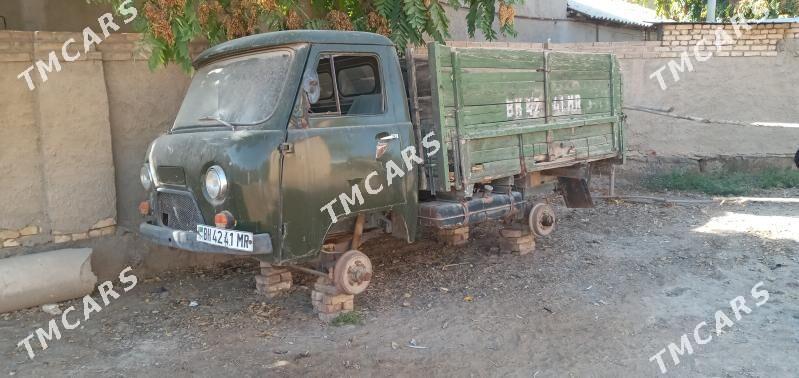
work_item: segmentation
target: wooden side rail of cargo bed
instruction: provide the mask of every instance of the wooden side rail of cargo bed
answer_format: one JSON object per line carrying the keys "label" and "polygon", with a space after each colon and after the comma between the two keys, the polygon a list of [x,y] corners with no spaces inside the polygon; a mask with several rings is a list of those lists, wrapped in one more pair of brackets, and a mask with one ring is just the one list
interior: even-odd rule
{"label": "wooden side rail of cargo bed", "polygon": [[619,157],[623,154],[623,114],[621,110],[621,77],[615,57],[611,54],[574,53],[533,50],[452,47],[431,43],[425,51],[410,49],[406,52],[406,69],[412,117],[419,136],[433,131],[443,146],[439,153],[426,159],[424,188],[434,191],[469,190],[472,184],[568,165]]}

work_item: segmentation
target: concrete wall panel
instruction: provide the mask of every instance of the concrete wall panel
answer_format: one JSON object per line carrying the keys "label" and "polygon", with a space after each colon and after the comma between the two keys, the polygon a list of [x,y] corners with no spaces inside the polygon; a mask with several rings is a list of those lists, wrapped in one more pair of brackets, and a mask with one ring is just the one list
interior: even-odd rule
{"label": "concrete wall panel", "polygon": [[47,189],[47,211],[53,232],[71,233],[88,230],[100,220],[116,217],[114,174],[108,104],[102,61],[97,59],[64,63],[61,72],[51,74],[51,78],[36,89],[39,96],[40,121],[44,182]]}
{"label": "concrete wall panel", "polygon": [[[665,109],[672,108],[671,113],[715,120],[747,123],[762,122],[799,124],[799,89],[795,83],[799,82],[799,59],[781,60],[777,58],[754,57],[745,59],[715,58],[695,64],[693,72],[680,73],[680,81],[675,83],[668,69],[664,72],[668,86],[663,91],[657,81],[648,77],[656,70],[669,63],[670,59],[638,59],[622,60],[625,105]],[[751,155],[792,154],[799,145],[799,127],[749,126],[724,123],[704,123],[627,109],[628,116],[628,148],[641,155],[682,156]]]}
{"label": "concrete wall panel", "polygon": [[[516,38],[499,36],[498,41],[527,42],[545,42],[549,40],[554,43],[577,42],[596,42],[598,33],[598,41],[604,42],[615,41],[639,41],[645,39],[643,32],[639,29],[631,27],[618,27],[602,25],[584,21],[566,20],[564,0],[563,15],[558,15],[556,20],[545,20],[526,18],[520,15],[515,19],[514,26],[518,34]],[[461,8],[457,10],[446,6],[446,12],[450,20],[450,29],[452,40],[459,41],[468,40],[466,16],[469,10]],[[485,41],[480,32],[476,30],[474,41]],[[494,27],[498,29],[498,21],[495,21]],[[531,15],[537,17],[546,17],[544,16]]]}
{"label": "concrete wall panel", "polygon": [[[0,15],[6,18],[8,30],[45,31],[79,31],[86,27],[91,27],[98,32],[98,23],[97,18],[103,14],[112,11],[112,5],[102,2],[88,3],[84,0],[1,0],[0,5]],[[132,32],[132,25],[127,25],[117,22],[121,28],[118,32]],[[142,1],[135,1],[136,5]]]}
{"label": "concrete wall panel", "polygon": [[105,61],[105,71],[108,88],[109,107],[111,116],[111,131],[114,148],[114,164],[117,172],[116,176],[118,223],[129,228],[136,228],[142,217],[138,214],[138,203],[146,197],[138,176],[149,143],[171,127],[189,83],[189,77],[173,65],[168,68],[152,72],[148,69],[146,61],[139,61]]}
{"label": "concrete wall panel", "polygon": [[11,229],[16,230],[32,224],[41,225],[47,222],[42,219],[45,203],[42,185],[42,176],[41,172],[42,162],[39,150],[39,131],[36,120],[36,107],[35,94],[17,79],[16,75],[25,70],[31,64],[28,60],[19,62],[0,61],[0,113],[0,183],[3,193],[0,202],[0,229]]}

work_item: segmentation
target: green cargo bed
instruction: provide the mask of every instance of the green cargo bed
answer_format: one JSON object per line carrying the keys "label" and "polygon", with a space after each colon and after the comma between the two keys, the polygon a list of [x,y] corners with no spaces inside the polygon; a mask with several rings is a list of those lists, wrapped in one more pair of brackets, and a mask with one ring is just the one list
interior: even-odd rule
{"label": "green cargo bed", "polygon": [[615,56],[611,54],[480,48],[451,47],[432,43],[426,49],[409,49],[406,54],[409,97],[413,120],[419,137],[433,131],[445,147],[428,159],[422,178],[421,188],[436,191],[462,190],[476,183],[485,183],[496,179],[605,159],[621,158],[623,153],[623,115],[621,109],[621,77]]}

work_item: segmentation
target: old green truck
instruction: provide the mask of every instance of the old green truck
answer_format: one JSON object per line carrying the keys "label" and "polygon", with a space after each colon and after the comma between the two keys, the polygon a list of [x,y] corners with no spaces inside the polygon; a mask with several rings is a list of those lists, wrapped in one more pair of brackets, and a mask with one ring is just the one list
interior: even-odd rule
{"label": "old green truck", "polygon": [[624,149],[621,75],[614,55],[511,49],[453,47],[432,43],[425,48],[406,49],[401,60],[391,40],[372,33],[329,31],[285,31],[249,36],[220,44],[201,53],[194,62],[196,72],[171,130],[150,143],[141,172],[141,181],[149,196],[140,205],[142,235],[159,244],[190,251],[250,255],[275,268],[290,267],[317,275],[334,289],[324,293],[354,295],[364,290],[372,276],[370,259],[356,249],[366,238],[387,233],[413,243],[420,228],[436,229],[451,244],[465,243],[469,225],[492,219],[525,224],[525,231],[546,236],[555,224],[555,213],[543,198],[557,189],[569,207],[593,206],[587,187],[589,163],[621,163]]}

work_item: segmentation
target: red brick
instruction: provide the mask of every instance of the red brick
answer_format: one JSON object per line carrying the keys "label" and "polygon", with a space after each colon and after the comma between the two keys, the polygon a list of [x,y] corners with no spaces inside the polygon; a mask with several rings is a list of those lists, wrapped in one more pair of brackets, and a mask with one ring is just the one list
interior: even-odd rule
{"label": "red brick", "polygon": [[523,237],[521,236],[529,235],[529,231],[520,227],[514,227],[510,228],[503,228],[500,232],[500,233],[502,237],[510,238],[514,238]]}

